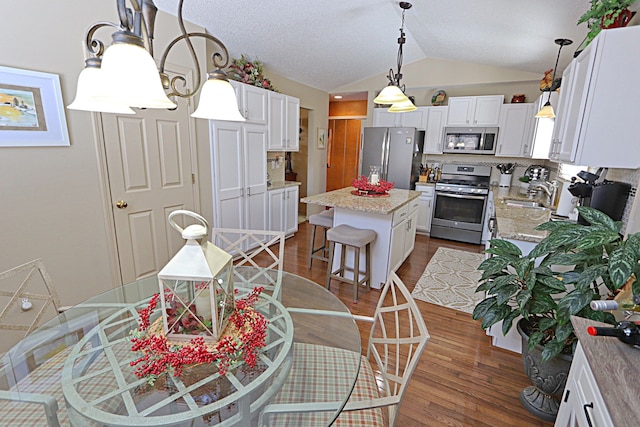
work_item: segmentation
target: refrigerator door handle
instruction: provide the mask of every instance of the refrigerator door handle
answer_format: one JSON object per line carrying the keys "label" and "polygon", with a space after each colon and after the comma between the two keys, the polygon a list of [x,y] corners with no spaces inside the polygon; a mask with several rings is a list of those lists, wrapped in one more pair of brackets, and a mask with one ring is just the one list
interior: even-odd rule
{"label": "refrigerator door handle", "polygon": [[384,137],[383,144],[382,157],[381,174],[381,178],[386,181],[388,178],[389,156],[391,132],[390,129],[387,129]]}

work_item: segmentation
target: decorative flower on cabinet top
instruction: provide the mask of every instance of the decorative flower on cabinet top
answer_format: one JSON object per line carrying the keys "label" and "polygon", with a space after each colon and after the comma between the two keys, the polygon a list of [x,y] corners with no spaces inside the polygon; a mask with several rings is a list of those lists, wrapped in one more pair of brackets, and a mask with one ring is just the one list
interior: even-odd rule
{"label": "decorative flower on cabinet top", "polygon": [[247,84],[278,92],[277,90],[272,84],[270,80],[263,75],[263,68],[264,64],[256,58],[254,61],[249,60],[243,53],[240,59],[232,58],[229,68],[229,77],[234,80]]}

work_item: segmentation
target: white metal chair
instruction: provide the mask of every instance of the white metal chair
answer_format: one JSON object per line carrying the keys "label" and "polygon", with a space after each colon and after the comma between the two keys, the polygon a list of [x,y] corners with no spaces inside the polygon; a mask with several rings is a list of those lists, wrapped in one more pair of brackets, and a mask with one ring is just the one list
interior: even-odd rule
{"label": "white metal chair", "polygon": [[[363,355],[356,385],[342,412],[333,425],[338,426],[364,425],[369,426],[384,425],[386,417],[389,425],[394,426],[397,418],[398,410],[410,379],[430,337],[424,320],[411,294],[395,273],[391,273],[383,289],[373,317],[353,316],[356,320],[372,322],[366,356]],[[294,360],[289,379],[275,399],[274,403],[265,407],[260,425],[311,425],[318,419],[318,412],[335,410],[336,405],[328,405],[326,397],[319,394],[331,393],[331,382],[339,379],[342,356],[345,350],[307,344],[294,345]],[[318,351],[335,355],[335,363],[323,373],[316,372],[312,375],[302,369],[304,359]],[[291,403],[290,397],[302,392],[317,393],[318,399],[312,399],[323,403],[317,405]],[[388,411],[385,418],[382,407],[387,407]],[[321,373],[326,378],[316,378]],[[314,386],[322,383],[322,388]]]}
{"label": "white metal chair", "polygon": [[239,267],[251,267],[246,269],[234,269],[235,283],[236,287],[247,290],[251,290],[256,286],[263,286],[266,293],[271,294],[276,300],[280,299],[280,291],[282,280],[285,232],[261,230],[249,230],[222,228],[211,228],[211,241],[218,246],[234,256],[234,266]]}

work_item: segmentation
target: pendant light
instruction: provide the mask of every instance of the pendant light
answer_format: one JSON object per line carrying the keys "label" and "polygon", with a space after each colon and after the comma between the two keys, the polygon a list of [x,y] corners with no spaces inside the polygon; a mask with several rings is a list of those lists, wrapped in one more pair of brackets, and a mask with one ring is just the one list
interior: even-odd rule
{"label": "pendant light", "polygon": [[379,94],[374,100],[374,103],[381,104],[392,104],[388,111],[393,112],[401,112],[412,111],[416,109],[415,105],[411,101],[405,94],[405,86],[401,84],[402,75],[401,70],[403,58],[403,46],[406,41],[404,30],[405,11],[413,6],[407,2],[400,2],[399,5],[402,10],[402,24],[400,30],[400,36],[397,40],[399,47],[397,57],[397,71],[396,73],[390,68],[388,76],[389,84]]}
{"label": "pendant light", "polygon": [[[186,32],[182,16],[184,0],[179,0],[177,20],[181,33],[168,44],[161,56],[157,67],[153,54],[154,31],[157,8],[152,0],[115,0],[120,22],[116,23],[105,21],[97,22],[90,27],[85,36],[85,46],[88,57],[78,79],[76,97],[68,109],[125,114],[134,114],[130,107],[172,109],[178,106],[172,101],[175,97],[188,98],[201,94],[198,107],[192,116],[207,119],[237,121],[245,120],[239,112],[235,92],[222,69],[229,64],[229,56],[226,46],[215,37],[207,33]],[[194,89],[184,89],[186,81],[180,76],[170,78],[164,70],[167,57],[172,48],[180,41],[186,43],[194,64]],[[200,66],[191,38],[205,38],[214,51],[211,57],[215,69],[209,72],[207,81],[203,84],[201,80]],[[112,27],[116,29],[112,36],[113,43],[105,49],[104,43],[93,36],[98,29]]]}
{"label": "pendant light", "polygon": [[537,118],[555,118],[555,114],[552,106],[550,102],[551,94],[555,81],[556,72],[561,51],[563,47],[572,44],[573,40],[560,38],[553,41],[559,46],[558,53],[553,73],[551,85],[549,88],[549,95],[548,100],[541,109],[535,116]]}

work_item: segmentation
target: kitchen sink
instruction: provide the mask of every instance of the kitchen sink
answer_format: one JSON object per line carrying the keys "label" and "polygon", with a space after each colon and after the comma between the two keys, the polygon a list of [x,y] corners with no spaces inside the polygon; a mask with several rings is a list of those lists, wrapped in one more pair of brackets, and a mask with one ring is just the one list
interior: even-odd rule
{"label": "kitchen sink", "polygon": [[511,199],[505,199],[504,202],[507,206],[517,207],[530,208],[541,209],[548,210],[549,208],[544,207],[541,203],[534,201],[530,201]]}

